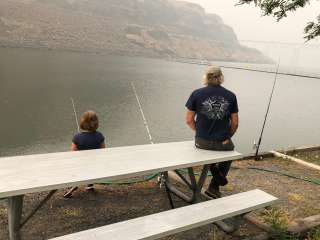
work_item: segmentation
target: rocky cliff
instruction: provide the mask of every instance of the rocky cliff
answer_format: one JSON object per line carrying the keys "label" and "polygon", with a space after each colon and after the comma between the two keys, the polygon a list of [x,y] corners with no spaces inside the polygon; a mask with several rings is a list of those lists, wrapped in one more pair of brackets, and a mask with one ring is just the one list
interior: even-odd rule
{"label": "rocky cliff", "polygon": [[92,51],[102,51],[111,53],[141,56],[179,58],[191,58],[215,60],[263,62],[270,61],[256,50],[245,47],[240,45],[234,32],[229,26],[225,25],[220,17],[214,14],[207,14],[201,6],[191,3],[173,0],[6,0],[0,2],[0,46],[45,48],[54,49],[66,49]]}

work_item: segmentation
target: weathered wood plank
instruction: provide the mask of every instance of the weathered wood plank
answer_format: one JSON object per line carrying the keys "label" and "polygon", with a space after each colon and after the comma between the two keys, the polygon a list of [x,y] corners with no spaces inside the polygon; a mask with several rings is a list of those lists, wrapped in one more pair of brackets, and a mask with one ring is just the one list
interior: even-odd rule
{"label": "weathered wood plank", "polygon": [[173,170],[179,168],[190,167],[219,162],[241,158],[241,154],[234,151],[228,152],[219,152],[196,149],[192,140],[186,142],[180,142],[112,148],[86,151],[57,153],[10,157],[0,158],[0,198],[2,198],[36,192],[45,191],[86,184],[102,182],[108,180],[116,180],[144,175],[162,171]]}
{"label": "weathered wood plank", "polygon": [[52,239],[55,240],[106,240],[125,240],[156,239],[180,232],[188,230],[217,221],[265,207],[274,203],[278,199],[273,196],[266,193],[260,190],[254,190],[222,198],[208,201],[172,210],[151,215],[113,224],[106,226],[64,236]]}

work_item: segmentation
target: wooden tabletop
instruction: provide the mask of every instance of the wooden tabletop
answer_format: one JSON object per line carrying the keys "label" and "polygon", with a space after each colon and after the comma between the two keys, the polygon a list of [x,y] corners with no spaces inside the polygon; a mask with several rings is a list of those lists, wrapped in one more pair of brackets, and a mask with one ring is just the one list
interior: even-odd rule
{"label": "wooden tabletop", "polygon": [[190,167],[236,159],[242,156],[240,153],[234,151],[222,152],[202,150],[195,148],[193,140],[184,142],[178,142],[155,144],[110,148],[96,150],[42,154],[0,158],[0,198],[3,198],[31,193],[51,190],[86,184],[102,182],[108,180],[116,180],[133,177],[164,171],[172,170],[180,168]]}

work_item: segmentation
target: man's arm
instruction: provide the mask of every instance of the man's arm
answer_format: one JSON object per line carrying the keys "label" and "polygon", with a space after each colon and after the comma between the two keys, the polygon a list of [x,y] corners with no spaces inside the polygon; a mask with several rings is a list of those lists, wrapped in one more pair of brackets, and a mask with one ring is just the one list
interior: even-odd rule
{"label": "man's arm", "polygon": [[232,113],[231,116],[231,124],[230,131],[231,137],[234,135],[238,128],[239,124],[239,120],[238,113]]}
{"label": "man's arm", "polygon": [[186,117],[186,122],[189,127],[193,130],[195,131],[196,130],[195,125],[195,112],[193,111],[187,110]]}

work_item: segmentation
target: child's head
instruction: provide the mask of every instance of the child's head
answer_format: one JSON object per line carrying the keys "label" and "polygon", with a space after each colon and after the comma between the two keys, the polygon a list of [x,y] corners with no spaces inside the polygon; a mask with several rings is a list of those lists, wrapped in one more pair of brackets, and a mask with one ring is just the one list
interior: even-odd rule
{"label": "child's head", "polygon": [[96,131],[98,129],[99,123],[97,114],[93,111],[87,111],[83,113],[80,120],[80,127],[83,131],[84,130],[92,132]]}

